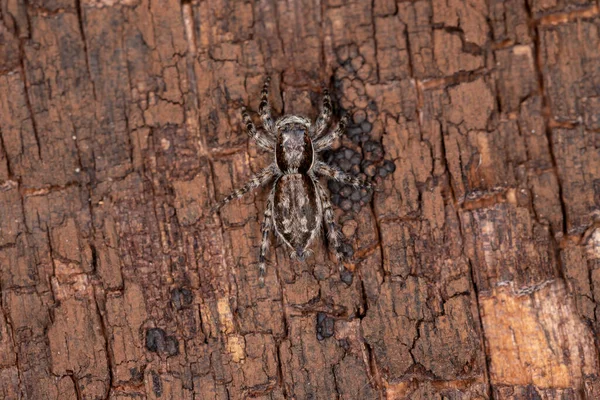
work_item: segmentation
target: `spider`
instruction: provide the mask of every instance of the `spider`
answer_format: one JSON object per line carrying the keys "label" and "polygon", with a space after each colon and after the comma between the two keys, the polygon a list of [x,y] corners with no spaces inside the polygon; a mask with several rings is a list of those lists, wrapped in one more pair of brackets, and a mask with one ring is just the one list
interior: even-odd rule
{"label": "spider", "polygon": [[262,89],[259,111],[263,127],[262,131],[257,129],[245,107],[242,107],[242,119],[248,134],[259,146],[273,155],[273,162],[255,175],[244,185],[223,199],[213,207],[213,213],[233,200],[241,197],[248,192],[273,181],[264,212],[264,219],[261,225],[262,239],[259,256],[259,285],[264,286],[266,255],[269,245],[269,235],[272,230],[291,251],[290,257],[302,262],[312,251],[307,248],[325,225],[327,231],[330,246],[343,272],[343,253],[341,249],[341,234],[334,221],[334,214],[328,193],[319,181],[318,175],[347,184],[370,188],[369,184],[325,163],[318,159],[319,155],[331,146],[335,139],[343,134],[347,125],[347,116],[342,117],[334,130],[327,132],[332,113],[331,99],[328,90],[324,87],[321,111],[314,124],[306,117],[295,115],[285,115],[274,121],[271,115],[271,109],[268,99],[270,78],[267,78]]}

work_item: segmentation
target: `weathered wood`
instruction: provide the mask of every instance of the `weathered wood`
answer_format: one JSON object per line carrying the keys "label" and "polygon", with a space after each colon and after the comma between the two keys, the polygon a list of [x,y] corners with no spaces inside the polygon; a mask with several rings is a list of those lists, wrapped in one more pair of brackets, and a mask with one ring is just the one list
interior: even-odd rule
{"label": "weathered wood", "polygon": [[[269,399],[600,399],[599,333],[600,271],[600,15],[598,2],[579,0],[369,1],[259,0],[254,2],[123,0],[0,0],[0,397],[8,399],[242,399],[247,397]],[[258,286],[257,256],[266,190],[256,191],[211,217],[210,206],[271,161],[242,131],[241,105],[257,109],[262,81],[271,74],[274,111],[316,117],[321,83],[330,84],[338,114],[348,112],[353,123],[339,145],[360,156],[362,172],[381,166],[380,146],[397,168],[378,180],[372,202],[358,210],[350,201],[337,208],[337,216],[354,250],[353,276],[341,276],[321,239],[314,246],[316,254],[305,263],[292,262],[282,246],[272,252],[264,289]]]}

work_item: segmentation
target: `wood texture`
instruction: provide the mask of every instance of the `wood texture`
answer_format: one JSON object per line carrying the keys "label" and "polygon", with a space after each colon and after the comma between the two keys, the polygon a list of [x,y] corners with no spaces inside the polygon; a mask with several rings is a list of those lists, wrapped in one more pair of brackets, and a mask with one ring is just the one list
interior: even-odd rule
{"label": "wood texture", "polygon": [[[0,399],[600,399],[600,11],[598,2],[582,0],[386,0],[186,1],[160,0],[0,0]],[[259,289],[256,264],[266,190],[255,192],[211,217],[209,207],[271,161],[243,132],[240,108],[244,103],[256,111],[265,75],[272,75],[274,111],[316,117],[321,83],[330,84],[338,111],[348,112],[354,121],[341,144],[370,161],[364,138],[380,145],[397,168],[378,182],[373,200],[359,211],[335,212],[354,250],[353,277],[341,277],[321,240],[307,263],[291,262],[282,246],[271,252],[265,287]]]}

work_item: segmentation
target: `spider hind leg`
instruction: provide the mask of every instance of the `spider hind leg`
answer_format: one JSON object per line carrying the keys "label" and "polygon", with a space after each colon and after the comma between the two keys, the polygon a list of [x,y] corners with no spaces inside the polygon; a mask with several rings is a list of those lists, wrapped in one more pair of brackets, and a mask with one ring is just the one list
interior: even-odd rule
{"label": "spider hind leg", "polygon": [[335,256],[341,273],[344,269],[343,262],[346,258],[342,250],[342,234],[337,226],[335,222],[335,217],[330,199],[326,191],[319,182],[315,178],[315,184],[321,204],[323,212],[323,218],[327,232],[327,236],[331,250]]}
{"label": "spider hind leg", "polygon": [[266,253],[269,247],[269,235],[273,228],[273,222],[272,218],[273,206],[275,191],[276,190],[272,189],[267,202],[264,213],[264,218],[261,226],[262,238],[259,256],[259,262],[258,266],[259,272],[259,286],[263,288],[265,283],[266,265]]}

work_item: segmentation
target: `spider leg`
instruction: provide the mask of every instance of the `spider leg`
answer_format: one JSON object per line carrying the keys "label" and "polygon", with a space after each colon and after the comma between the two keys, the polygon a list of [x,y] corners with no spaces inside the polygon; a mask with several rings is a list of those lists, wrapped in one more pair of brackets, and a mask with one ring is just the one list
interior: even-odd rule
{"label": "spider leg", "polygon": [[336,224],[334,214],[329,196],[327,192],[316,178],[313,179],[322,206],[325,225],[327,229],[328,238],[331,250],[340,264],[339,265],[340,273],[344,268],[341,262],[345,258],[341,250],[341,233]]}
{"label": "spider leg", "polygon": [[269,247],[269,235],[273,228],[272,210],[274,201],[275,191],[275,187],[273,187],[269,196],[267,202],[264,213],[264,218],[261,226],[262,238],[259,257],[259,286],[264,288],[264,283],[266,271],[266,253]]}
{"label": "spider leg", "polygon": [[257,188],[265,184],[273,178],[279,174],[278,170],[275,164],[271,164],[271,165],[262,170],[258,173],[251,177],[249,181],[243,186],[235,190],[229,195],[223,199],[219,202],[212,208],[211,213],[214,213],[226,204],[233,200],[241,197],[248,192]]}
{"label": "spider leg", "polygon": [[344,172],[321,161],[317,161],[313,169],[314,173],[328,178],[333,179],[339,182],[351,185],[357,187],[362,186],[368,189],[371,189],[371,184],[360,179],[350,175]]}
{"label": "spider leg", "polygon": [[274,122],[271,115],[271,108],[268,99],[269,87],[271,78],[267,77],[263,86],[261,93],[261,101],[259,107],[259,113],[262,120],[263,126],[266,131],[272,138],[276,137]]}
{"label": "spider leg", "polygon": [[321,112],[317,119],[315,123],[315,127],[313,135],[313,140],[320,138],[325,132],[326,134],[326,129],[331,119],[332,111],[331,98],[328,89],[324,87],[323,90],[323,95]]}
{"label": "spider leg", "polygon": [[258,145],[265,150],[274,151],[275,144],[271,137],[267,135],[262,132],[257,130],[246,108],[242,106],[242,119],[246,129],[248,135],[251,139],[255,140]]}
{"label": "spider leg", "polygon": [[334,140],[341,136],[344,132],[346,128],[348,121],[347,116],[343,116],[338,123],[336,129],[325,135],[319,138],[313,142],[314,150],[316,153],[321,152],[329,148],[333,144]]}

